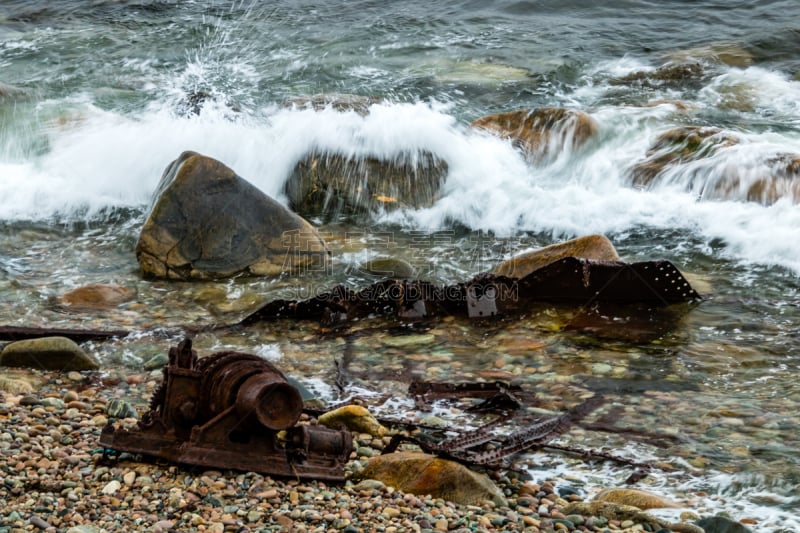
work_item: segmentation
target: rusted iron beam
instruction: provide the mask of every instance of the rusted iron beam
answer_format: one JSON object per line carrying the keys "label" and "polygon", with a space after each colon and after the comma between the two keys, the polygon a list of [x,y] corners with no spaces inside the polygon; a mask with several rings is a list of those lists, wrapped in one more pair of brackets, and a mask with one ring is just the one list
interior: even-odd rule
{"label": "rusted iron beam", "polygon": [[105,330],[83,329],[51,328],[24,327],[10,326],[0,326],[0,340],[7,341],[15,341],[32,339],[53,336],[66,337],[78,343],[93,340],[109,340],[115,338],[124,338],[131,332],[126,330]]}

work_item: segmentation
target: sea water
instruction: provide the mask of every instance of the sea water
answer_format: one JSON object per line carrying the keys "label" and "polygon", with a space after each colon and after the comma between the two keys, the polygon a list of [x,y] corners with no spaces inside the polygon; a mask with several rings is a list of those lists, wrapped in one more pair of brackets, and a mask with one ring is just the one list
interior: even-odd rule
{"label": "sea water", "polygon": [[[463,324],[460,337],[440,327],[429,359],[415,369],[420,377],[457,379],[493,363],[487,352],[506,356],[519,375],[541,375],[548,391],[560,373],[581,380],[610,365],[613,378],[647,379],[651,390],[616,394],[614,402],[627,408],[624,421],[633,426],[658,422],[687,439],[667,452],[581,433],[575,442],[617,447],[620,454],[686,459],[688,476],[653,476],[653,487],[698,507],[756,519],[764,531],[797,530],[800,389],[795,376],[800,368],[800,206],[789,195],[765,206],[734,190],[727,198],[709,198],[705,191],[734,171],[757,178],[776,154],[800,154],[799,5],[791,1],[745,2],[536,1],[386,2],[203,2],[65,0],[44,2],[6,1],[0,7],[0,142],[0,298],[4,324],[147,327],[234,319],[247,310],[205,306],[198,285],[141,280],[132,250],[163,168],[186,149],[219,159],[264,192],[286,204],[283,186],[297,162],[313,150],[385,158],[428,150],[449,165],[440,198],[429,208],[378,213],[368,220],[314,221],[331,241],[337,265],[330,276],[301,280],[324,288],[343,281],[357,287],[372,281],[356,267],[372,257],[389,255],[410,261],[427,279],[444,284],[464,280],[521,251],[593,232],[607,234],[625,260],[669,259],[685,272],[707,298],[680,318],[675,330],[660,342],[600,341],[549,327],[569,311],[538,310],[519,323],[498,328]],[[532,163],[509,142],[469,127],[471,121],[489,113],[556,105],[586,112],[598,123],[598,134],[578,149],[560,147],[544,162]],[[674,168],[652,187],[632,187],[630,173],[661,133],[685,125],[721,128],[738,140],[736,146]],[[70,289],[96,281],[136,287],[142,306],[131,305],[93,316],[66,314],[53,306],[53,299]],[[217,282],[230,301],[257,303],[298,293],[296,281],[282,279]],[[239,341],[317,379],[327,374],[302,362],[298,343],[270,330]],[[323,93],[353,94],[378,99],[367,114],[287,105],[289,99]],[[92,347],[110,365],[141,361],[148,353],[142,341]],[[571,473],[599,486],[622,482],[617,470],[571,462]],[[408,351],[381,350],[378,336],[362,345],[364,359],[383,353],[387,367],[405,365]],[[547,348],[518,353],[504,347],[508,338],[541,337]],[[674,64],[696,65],[695,75],[660,80],[657,69]],[[208,96],[199,114],[186,113],[186,102],[200,92]],[[208,348],[225,347],[230,339],[205,340]],[[319,353],[337,352],[337,344],[320,342]]]}

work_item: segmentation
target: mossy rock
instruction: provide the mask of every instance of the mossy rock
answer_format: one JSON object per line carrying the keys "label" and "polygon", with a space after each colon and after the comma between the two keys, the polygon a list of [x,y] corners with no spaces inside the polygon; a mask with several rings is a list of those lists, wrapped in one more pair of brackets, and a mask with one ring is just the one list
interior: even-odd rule
{"label": "mossy rock", "polygon": [[596,135],[598,128],[596,121],[589,115],[582,111],[556,107],[542,107],[530,110],[526,109],[491,115],[477,119],[470,124],[474,128],[487,131],[511,141],[524,152],[527,158],[533,162],[547,161],[562,150],[573,150],[579,148]]}
{"label": "mossy rock", "polygon": [[21,367],[45,370],[65,371],[72,370],[94,370],[99,368],[99,363],[73,341],[67,338],[58,336],[18,341],[6,345],[0,354],[0,366]]}

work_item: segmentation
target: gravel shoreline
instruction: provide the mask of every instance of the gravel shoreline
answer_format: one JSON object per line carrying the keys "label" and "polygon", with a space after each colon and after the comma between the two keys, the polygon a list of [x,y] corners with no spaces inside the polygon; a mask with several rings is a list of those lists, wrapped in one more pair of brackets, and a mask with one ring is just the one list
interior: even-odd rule
{"label": "gravel shoreline", "polygon": [[[508,499],[508,506],[498,506],[488,501],[479,506],[460,505],[440,499],[403,493],[374,480],[339,484],[279,479],[257,474],[178,466],[161,461],[140,462],[124,454],[116,464],[106,461],[98,444],[99,433],[109,420],[109,403],[130,404],[142,412],[160,378],[119,372],[66,374],[26,371],[5,375],[15,381],[17,388],[11,392],[0,392],[0,469],[3,473],[0,498],[5,504],[0,516],[0,533],[42,530],[75,533],[127,530],[160,532],[173,531],[243,532],[268,531],[318,532],[329,531],[518,531],[541,532],[574,531],[657,531],[653,526],[595,516],[565,515],[562,510],[571,502],[582,501],[582,496],[570,487],[535,480],[523,481],[514,473],[490,472],[492,478]],[[354,456],[347,466],[348,478],[371,456],[378,454],[388,439],[357,433]],[[134,417],[116,421],[123,425],[135,425]]]}

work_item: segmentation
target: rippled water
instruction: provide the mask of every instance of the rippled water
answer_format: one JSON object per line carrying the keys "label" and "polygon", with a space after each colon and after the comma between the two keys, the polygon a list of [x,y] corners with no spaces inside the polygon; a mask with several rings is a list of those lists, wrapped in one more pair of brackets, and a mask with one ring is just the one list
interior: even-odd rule
{"label": "rippled water", "polygon": [[[575,446],[618,448],[621,455],[667,460],[685,470],[679,475],[650,477],[654,488],[712,511],[724,509],[735,518],[756,518],[762,531],[797,530],[800,388],[795,377],[800,369],[800,207],[787,198],[766,206],[735,196],[729,200],[701,199],[691,180],[715,180],[732,168],[761,171],[764,160],[778,153],[800,153],[799,6],[794,2],[557,2],[452,2],[436,8],[425,2],[349,2],[334,6],[308,3],[66,1],[4,2],[0,9],[0,83],[0,120],[0,302],[3,324],[151,328],[164,325],[229,323],[268,300],[343,282],[359,287],[374,280],[357,266],[379,255],[406,259],[424,278],[443,283],[468,279],[514,253],[579,235],[602,231],[611,238],[624,260],[669,259],[708,297],[696,307],[668,310],[655,340],[630,312],[620,312],[615,325],[594,332],[568,327],[580,310],[540,306],[521,319],[479,324],[436,321],[411,337],[373,323],[357,325],[352,350],[353,391],[390,390],[403,395],[406,379],[516,379],[537,392],[552,410],[573,404],[589,390],[606,392],[610,399],[602,414],[619,407],[621,426],[675,433],[682,438],[665,449],[596,432],[574,430],[565,439]],[[449,170],[441,199],[429,209],[389,213],[369,220],[318,222],[335,253],[330,274],[294,278],[185,284],[142,280],[132,251],[151,196],[165,166],[187,148],[216,157],[270,195],[284,202],[283,183],[297,161],[313,149],[383,157],[424,148],[447,162]],[[489,113],[547,104],[585,110],[599,123],[599,135],[581,150],[560,152],[547,163],[531,165],[508,143],[469,129],[469,121]],[[347,338],[319,338],[313,324],[279,323],[197,339],[201,351],[229,347],[280,355],[282,366],[317,383],[333,383],[333,358],[341,358]],[[629,186],[629,173],[660,133],[684,124],[725,128],[741,141],[736,148],[687,166],[657,188],[642,190]],[[137,289],[136,301],[96,314],[67,312],[54,303],[68,289],[94,282],[115,283]],[[366,115],[285,108],[285,99],[319,93],[349,93],[385,99]],[[109,365],[137,366],[175,339],[149,336],[88,346]],[[563,462],[589,486],[620,483],[630,472],[533,454],[530,467],[557,475]],[[659,81],[654,71],[672,61],[700,65],[693,76]],[[214,97],[197,116],[183,113],[187,97],[200,90]],[[402,403],[384,408],[394,416],[414,409]]]}

